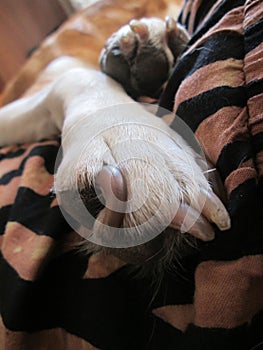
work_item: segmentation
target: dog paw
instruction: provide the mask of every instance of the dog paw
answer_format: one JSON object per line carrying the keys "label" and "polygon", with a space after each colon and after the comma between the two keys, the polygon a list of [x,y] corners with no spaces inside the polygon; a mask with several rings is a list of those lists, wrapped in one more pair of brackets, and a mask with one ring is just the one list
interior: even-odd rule
{"label": "dog paw", "polygon": [[[126,105],[119,105],[98,113],[94,116],[96,127],[90,125],[87,129],[75,124],[73,128],[80,129],[77,141],[73,143],[70,135],[65,135],[64,141],[68,144],[57,172],[55,185],[60,203],[78,224],[76,230],[97,246],[104,246],[123,260],[137,263],[158,256],[163,250],[163,245],[169,235],[172,245],[176,237],[184,238],[186,232],[204,241],[212,240],[215,234],[212,224],[216,224],[220,230],[227,230],[230,226],[230,219],[224,206],[212,190],[202,170],[196,162],[196,154],[178,134],[173,131],[160,119],[147,112],[137,102]],[[109,115],[114,116],[110,126],[102,123]]]}
{"label": "dog paw", "polygon": [[189,38],[187,32],[175,21],[171,17],[167,17],[165,22],[157,18],[145,18],[138,20],[132,20],[129,24],[122,27],[109,38],[100,56],[100,63],[102,71],[121,83],[129,95],[136,99],[141,96],[146,96],[154,98],[158,98],[162,90],[162,86],[167,80],[176,59],[185,47]]}

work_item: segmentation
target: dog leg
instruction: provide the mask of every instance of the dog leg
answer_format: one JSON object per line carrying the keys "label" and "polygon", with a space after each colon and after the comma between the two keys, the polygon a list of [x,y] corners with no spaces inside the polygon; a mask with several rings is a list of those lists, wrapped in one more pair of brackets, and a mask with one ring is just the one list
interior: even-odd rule
{"label": "dog leg", "polygon": [[[155,210],[159,211],[157,221],[162,222],[165,215],[169,225],[169,215],[173,216],[173,210],[184,203],[179,216],[172,220],[172,226],[179,229],[188,210],[194,215],[202,213],[204,217],[199,223],[199,227],[204,226],[207,230],[193,228],[192,234],[206,240],[213,239],[213,230],[209,228],[208,220],[214,222],[222,230],[228,229],[230,225],[229,217],[222,203],[216,198],[200,168],[196,163],[194,153],[181,137],[169,128],[162,120],[147,112],[138,104],[133,101],[115,81],[99,72],[86,69],[76,69],[65,75],[57,82],[47,100],[50,111],[55,115],[65,116],[62,132],[63,159],[56,176],[56,189],[61,192],[71,189],[76,185],[87,191],[94,186],[102,171],[105,176],[106,180],[117,181],[104,166],[109,166],[120,170],[127,182],[128,198],[134,197],[134,212],[125,214],[124,226],[131,227],[134,222],[143,224],[145,217],[151,217]],[[141,200],[144,190],[138,192],[138,181],[144,180],[149,196]],[[159,210],[158,202],[165,201],[165,211]],[[140,210],[135,210],[139,203],[145,203]],[[193,210],[187,209],[193,205]],[[156,204],[151,199],[155,198]],[[60,121],[57,119],[58,126]]]}
{"label": "dog leg", "polygon": [[[103,238],[107,243],[111,238],[111,227],[120,226],[124,231],[122,237],[132,247],[123,253],[123,258],[127,254],[138,260],[138,254],[146,258],[152,255],[152,247],[148,249],[141,245],[150,234],[151,239],[155,237],[169,226],[180,231],[186,231],[203,240],[212,240],[215,234],[209,222],[213,222],[222,230],[228,229],[230,225],[229,217],[223,205],[213,193],[200,167],[196,164],[194,153],[181,137],[172,130],[159,118],[151,114],[128,96],[120,85],[100,72],[84,68],[76,68],[62,75],[57,81],[33,96],[13,103],[0,110],[0,127],[4,128],[0,140],[1,144],[29,141],[35,141],[54,133],[62,131],[63,158],[56,175],[56,193],[68,192],[72,189],[82,190],[87,193],[98,184],[104,195],[107,204],[113,204],[110,188],[112,186],[116,199],[127,190],[127,194],[121,200],[128,209],[123,215],[106,207],[99,212],[96,222],[92,229],[96,237],[100,239],[99,245],[103,245]],[[71,196],[67,203],[74,206]],[[120,184],[124,178],[126,185]],[[124,246],[116,244],[114,248]]]}
{"label": "dog leg", "polygon": [[46,98],[50,92],[52,87],[48,86],[32,96],[20,99],[5,106],[0,109],[0,146],[3,146],[13,144],[25,143],[35,141],[58,134],[58,129],[50,118],[50,113],[45,104]]}
{"label": "dog leg", "polygon": [[[82,67],[84,70],[87,65],[77,59],[66,56],[62,56],[49,64],[34,85],[27,92],[28,97],[21,98],[1,108],[0,109],[0,146],[19,143],[32,142],[57,135],[61,132],[63,121],[63,112],[55,106],[59,103],[49,102],[56,93],[57,87],[56,83],[60,82],[60,77],[69,72],[73,69]],[[70,86],[66,89],[70,90]]]}

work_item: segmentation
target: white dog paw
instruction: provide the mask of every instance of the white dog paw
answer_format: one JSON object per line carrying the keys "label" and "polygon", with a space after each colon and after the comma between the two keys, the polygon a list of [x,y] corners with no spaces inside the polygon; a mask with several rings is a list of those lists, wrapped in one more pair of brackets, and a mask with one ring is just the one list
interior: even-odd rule
{"label": "white dog paw", "polygon": [[[107,247],[113,250],[115,254],[125,260],[136,262],[148,259],[161,251],[167,229],[171,232],[178,232],[172,235],[171,244],[177,234],[183,239],[185,231],[202,240],[207,241],[214,239],[214,230],[211,224],[216,224],[220,230],[227,230],[230,226],[230,220],[227,212],[220,200],[212,191],[208,182],[201,169],[195,161],[195,154],[181,137],[169,129],[163,121],[144,111],[137,121],[116,123],[109,127],[97,129],[92,136],[88,134],[85,142],[78,142],[68,148],[56,175],[56,189],[62,205],[82,226],[87,228],[91,236],[86,238],[97,245]],[[127,106],[119,106],[116,114],[139,113],[142,108],[136,104],[131,104],[127,113]],[[88,223],[90,215],[93,219]],[[142,117],[150,115],[149,119]]]}

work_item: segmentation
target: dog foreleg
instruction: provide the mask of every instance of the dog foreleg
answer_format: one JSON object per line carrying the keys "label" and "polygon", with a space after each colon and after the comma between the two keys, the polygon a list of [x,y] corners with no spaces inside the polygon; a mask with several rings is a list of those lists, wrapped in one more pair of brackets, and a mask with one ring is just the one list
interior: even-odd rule
{"label": "dog foreleg", "polygon": [[58,134],[59,130],[54,122],[50,117],[50,112],[47,107],[46,103],[46,99],[52,88],[53,83],[32,96],[20,99],[5,106],[0,109],[0,146],[3,146],[13,144],[25,143],[35,141]]}

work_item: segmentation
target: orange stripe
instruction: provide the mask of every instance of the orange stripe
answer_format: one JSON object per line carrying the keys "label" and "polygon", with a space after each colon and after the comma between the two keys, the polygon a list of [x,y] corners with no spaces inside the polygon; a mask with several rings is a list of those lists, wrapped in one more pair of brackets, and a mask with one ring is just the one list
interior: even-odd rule
{"label": "orange stripe", "polygon": [[32,280],[36,279],[39,273],[43,268],[45,263],[46,262],[54,244],[54,240],[47,236],[39,236],[34,233],[22,225],[16,222],[8,222],[5,235],[3,236],[2,249],[2,254],[9,264],[14,268],[21,278],[28,280]]}
{"label": "orange stripe", "polygon": [[253,97],[248,100],[249,120],[249,126],[253,135],[255,134],[263,131],[263,113],[262,109],[263,93],[260,94]]}
{"label": "orange stripe", "polygon": [[18,169],[22,161],[32,150],[34,148],[38,146],[45,146],[52,145],[57,146],[59,142],[50,140],[48,141],[35,143],[33,144],[26,144],[21,147],[11,146],[5,147],[1,149],[1,154],[6,154],[10,152],[14,152],[22,148],[27,150],[20,156],[14,158],[10,158],[4,159],[0,162],[0,177],[1,177],[8,172],[14,170]]}
{"label": "orange stripe", "polygon": [[219,4],[220,5],[222,1],[223,0],[218,0],[207,13],[200,24],[201,25],[211,17],[216,10]]}
{"label": "orange stripe", "polygon": [[8,146],[2,147],[0,153],[3,154],[7,154],[11,152],[15,152],[21,149],[25,149],[27,147],[22,147],[15,145],[12,145]]}
{"label": "orange stripe", "polygon": [[184,332],[189,324],[193,322],[194,318],[194,305],[190,304],[187,304],[183,305],[170,305],[158,308],[153,310],[153,314],[160,318],[167,323],[180,330]]}
{"label": "orange stripe", "polygon": [[263,64],[263,43],[262,43],[256,47],[245,56],[244,62],[244,66],[246,77],[246,83],[248,83],[254,80],[263,78],[263,68],[262,70]]}
{"label": "orange stripe", "polygon": [[233,328],[250,321],[257,312],[263,309],[263,278],[263,255],[257,255],[255,256],[246,256],[238,260],[229,262],[219,261],[209,261],[201,263],[197,268],[196,273],[195,310],[195,324],[200,327],[212,327]]}
{"label": "orange stripe", "polygon": [[6,185],[0,185],[0,208],[4,206],[10,205],[14,203],[19,185],[20,185],[21,177],[19,176],[20,177],[15,177]]}
{"label": "orange stripe", "polygon": [[123,261],[112,255],[106,254],[102,252],[98,252],[100,253],[93,254],[90,258],[88,264],[88,268],[83,278],[94,278],[92,279],[99,278],[103,278],[107,277],[111,274],[118,270],[120,268],[126,265],[127,264]]}
{"label": "orange stripe", "polygon": [[0,162],[0,178],[5,175],[5,174],[14,170],[17,170],[21,164],[24,158],[28,155],[29,151],[29,150],[19,156],[14,158],[10,158],[4,159]]}
{"label": "orange stripe", "polygon": [[199,69],[190,76],[183,81],[178,92],[175,97],[174,111],[176,111],[180,103],[197,95],[210,90],[217,87],[224,86],[236,87],[244,85],[243,62],[244,61],[231,58],[223,61],[218,61],[210,64]]}
{"label": "orange stripe", "polygon": [[224,107],[212,115],[207,118],[199,125],[195,134],[205,153],[213,164],[216,164],[217,161],[222,149],[226,144],[235,140],[240,140],[248,138],[247,122],[247,112],[246,108],[234,107]]}
{"label": "orange stripe", "polygon": [[263,176],[263,150],[261,151],[258,153],[257,153],[256,157],[256,161],[259,174],[259,176]]}
{"label": "orange stripe", "polygon": [[[185,23],[187,18],[188,14],[192,12],[191,9],[192,11],[193,0],[189,0],[186,5],[184,11],[182,15],[182,23]],[[190,34],[192,34],[189,29],[188,30]]]}
{"label": "orange stripe", "polygon": [[49,194],[51,187],[53,186],[54,178],[50,173],[48,173],[45,167],[45,159],[40,156],[33,156],[28,159],[26,163],[21,181],[21,186],[29,188],[40,195],[45,195]]}
{"label": "orange stripe", "polygon": [[240,185],[245,182],[245,181],[253,178],[257,178],[257,170],[251,167],[242,167],[235,170],[229,175],[225,181],[225,187],[227,191],[228,195]]}
{"label": "orange stripe", "polygon": [[100,350],[83,339],[67,332],[63,329],[57,328],[30,333],[28,332],[17,332],[6,329],[1,316],[0,317],[0,348],[8,350],[23,350],[21,349],[32,350],[39,349],[58,350]]}
{"label": "orange stripe", "polygon": [[193,33],[194,28],[194,24],[196,17],[197,12],[199,8],[203,1],[204,0],[195,0],[193,3],[190,14],[190,16],[188,25],[188,29],[190,33]]}
{"label": "orange stripe", "polygon": [[52,208],[59,205],[58,202],[57,198],[55,197],[51,203],[50,206],[50,208]]}
{"label": "orange stripe", "polygon": [[230,11],[216,24],[198,40],[183,54],[186,55],[193,51],[197,46],[201,46],[207,39],[211,37],[215,34],[220,32],[224,30],[228,30],[243,34],[243,26],[242,28],[243,20],[243,6],[241,6]]}
{"label": "orange stripe", "polygon": [[262,2],[258,0],[259,1],[247,1],[245,6],[244,27],[245,29],[255,23],[262,18],[263,14],[262,7]]}

